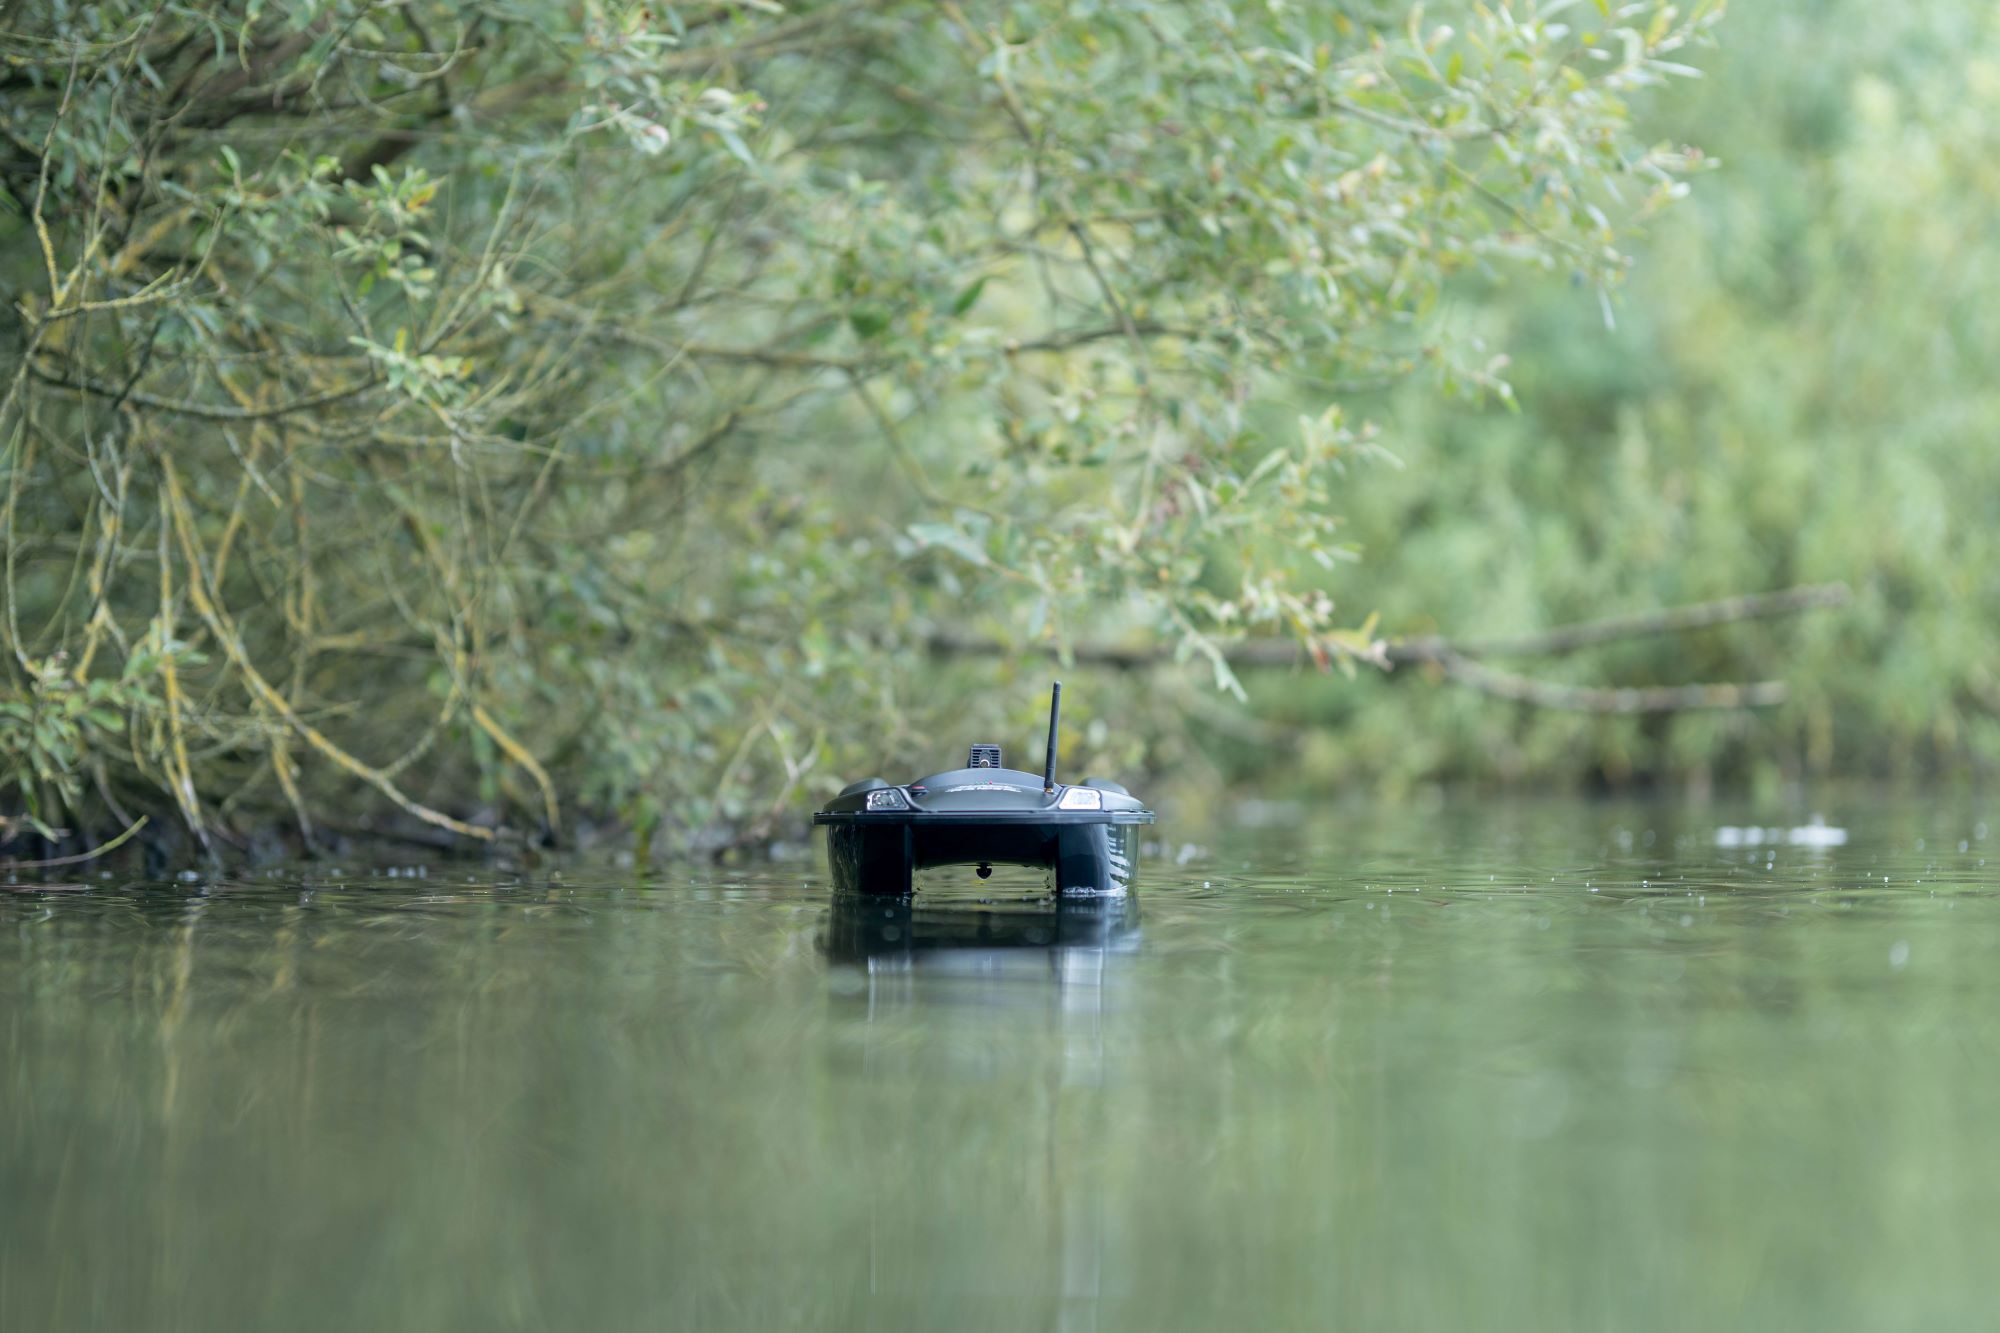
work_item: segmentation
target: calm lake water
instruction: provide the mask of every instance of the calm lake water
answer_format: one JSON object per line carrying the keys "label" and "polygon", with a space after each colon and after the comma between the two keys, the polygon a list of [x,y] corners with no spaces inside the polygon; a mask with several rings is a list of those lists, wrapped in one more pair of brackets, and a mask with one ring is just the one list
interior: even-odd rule
{"label": "calm lake water", "polygon": [[968,880],[914,910],[830,903],[821,861],[662,870],[312,867],[219,882],[100,879],[0,888],[0,1328],[130,1330],[1160,1328],[1962,1330],[2000,1326],[2000,805],[1952,797],[1933,803],[1844,800],[1796,810],[1553,805],[1374,815],[1304,812],[1300,823],[1187,837],[1163,823],[1134,902],[1078,908],[977,904]]}

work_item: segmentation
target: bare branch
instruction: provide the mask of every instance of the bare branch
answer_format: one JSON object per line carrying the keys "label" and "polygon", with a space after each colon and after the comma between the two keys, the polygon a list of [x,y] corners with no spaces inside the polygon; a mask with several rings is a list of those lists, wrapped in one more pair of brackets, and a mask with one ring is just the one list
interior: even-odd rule
{"label": "bare branch", "polygon": [[215,420],[242,421],[264,420],[305,411],[357,396],[376,386],[376,381],[371,379],[267,408],[243,408],[164,398],[136,390],[115,388],[83,377],[69,378],[50,373],[37,366],[31,369],[35,378],[54,387],[184,416]]}
{"label": "bare branch", "polygon": [[1701,710],[1734,710],[1778,706],[1787,699],[1787,687],[1783,681],[1744,683],[1708,683],[1679,686],[1632,688],[1579,687],[1543,681],[1503,672],[1454,653],[1447,653],[1436,660],[1449,680],[1495,698],[1550,709],[1610,714],[1666,713]]}
{"label": "bare branch", "polygon": [[[1844,584],[1825,584],[1741,596],[1560,627],[1536,635],[1463,643],[1432,637],[1380,644],[1382,664],[1433,664],[1447,679],[1490,696],[1547,708],[1615,714],[1770,707],[1783,703],[1788,695],[1784,682],[1715,683],[1629,688],[1582,687],[1537,680],[1492,668],[1473,659],[1484,656],[1557,656],[1602,643],[1665,633],[1683,632],[1738,621],[1796,614],[1846,605],[1849,595]],[[1075,644],[1062,654],[1071,662],[1126,671],[1148,670],[1174,660],[1170,650],[1148,645]],[[1307,647],[1293,640],[1263,639],[1237,643],[1224,654],[1230,667],[1299,667],[1311,660]],[[1006,654],[1009,644],[940,630],[926,641],[930,652],[941,656]],[[1050,655],[1062,652],[1055,644],[1042,646]]]}
{"label": "bare branch", "polygon": [[143,829],[149,821],[147,816],[141,816],[122,832],[109,840],[81,853],[61,857],[38,860],[18,860],[10,859],[3,864],[8,871],[23,869],[59,867],[87,862],[102,856],[122,845]]}
{"label": "bare branch", "polygon": [[1559,656],[1602,643],[1668,633],[1679,633],[1739,621],[1787,616],[1847,605],[1851,594],[1844,583],[1798,586],[1775,592],[1743,595],[1638,614],[1606,618],[1557,627],[1541,633],[1495,639],[1452,642],[1434,638],[1410,640],[1387,646],[1391,662],[1435,660],[1442,653],[1448,652],[1469,658],[1535,656]]}

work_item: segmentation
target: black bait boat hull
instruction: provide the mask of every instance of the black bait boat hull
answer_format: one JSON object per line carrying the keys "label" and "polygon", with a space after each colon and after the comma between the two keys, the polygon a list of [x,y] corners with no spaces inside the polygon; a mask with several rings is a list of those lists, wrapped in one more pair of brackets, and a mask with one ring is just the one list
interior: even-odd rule
{"label": "black bait boat hull", "polygon": [[815,820],[828,825],[828,851],[835,891],[853,894],[900,896],[912,894],[916,872],[944,866],[1014,865],[1045,868],[1053,891],[1066,895],[1114,895],[1126,893],[1134,884],[1138,851],[1138,823],[1088,822],[988,822],[932,816],[898,820],[858,817],[839,822],[823,814]]}
{"label": "black bait boat hull", "polygon": [[972,744],[965,766],[896,786],[874,777],[848,785],[814,816],[814,824],[826,827],[832,876],[838,893],[902,897],[914,892],[916,873],[935,867],[972,865],[984,876],[994,863],[1045,868],[1053,890],[1065,896],[1122,895],[1132,886],[1139,846],[1136,828],[1154,822],[1155,814],[1117,782],[1088,778],[1074,786],[1056,780],[1061,684],[1053,686],[1044,766],[1041,775],[1003,767],[1001,747],[990,743]]}

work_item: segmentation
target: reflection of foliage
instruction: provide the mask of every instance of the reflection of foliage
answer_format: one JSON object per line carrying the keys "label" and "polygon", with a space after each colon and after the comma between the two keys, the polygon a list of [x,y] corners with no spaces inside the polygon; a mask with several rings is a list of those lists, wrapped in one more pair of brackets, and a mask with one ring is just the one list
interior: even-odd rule
{"label": "reflection of foliage", "polygon": [[1709,77],[1676,100],[1673,120],[1724,162],[1655,234],[1611,338],[1569,291],[1512,291],[1480,317],[1518,356],[1519,414],[1449,412],[1411,395],[1400,404],[1407,471],[1378,477],[1350,532],[1369,552],[1348,586],[1355,605],[1380,605],[1392,631],[1483,635],[1787,584],[1840,579],[1855,593],[1850,609],[1817,619],[1626,644],[1577,658],[1572,680],[1638,685],[1779,674],[1792,685],[1790,704],[1770,714],[1636,720],[1531,713],[1393,678],[1323,693],[1274,687],[1257,701],[1283,721],[1337,724],[1306,760],[1318,774],[1372,772],[1397,783],[1448,778],[1707,782],[1748,778],[1767,790],[1813,774],[1990,771],[2000,760],[2000,456],[1990,367],[2000,360],[2000,276],[1993,230],[2000,192],[2000,13],[1987,4],[1884,6],[1852,3],[1740,6]]}
{"label": "reflection of foliage", "polygon": [[[1526,263],[1604,288],[1623,273],[1616,226],[1676,195],[1690,155],[1635,144],[1623,99],[1670,74],[1708,17],[1652,5],[1450,5],[1363,21],[1313,5],[850,1],[782,7],[322,0],[268,9],[119,3],[39,12],[5,37],[4,278],[20,319],[4,387],[9,669],[28,694],[59,651],[78,686],[118,676],[147,623],[190,637],[158,706],[111,697],[135,743],[94,757],[105,801],[166,791],[195,828],[282,792],[304,821],[342,780],[460,835],[557,818],[566,798],[668,831],[757,822],[839,765],[908,748],[918,726],[904,652],[932,623],[973,617],[1029,641],[1092,627],[1169,636],[1231,683],[1217,643],[1249,629],[1319,635],[1337,627],[1325,571],[1346,552],[1331,511],[1348,466],[1377,447],[1342,399],[1408,377],[1506,395],[1501,357],[1436,318],[1442,283]],[[81,752],[43,748],[8,779],[74,810]],[[1280,389],[1314,399],[1301,429],[1259,409]]]}

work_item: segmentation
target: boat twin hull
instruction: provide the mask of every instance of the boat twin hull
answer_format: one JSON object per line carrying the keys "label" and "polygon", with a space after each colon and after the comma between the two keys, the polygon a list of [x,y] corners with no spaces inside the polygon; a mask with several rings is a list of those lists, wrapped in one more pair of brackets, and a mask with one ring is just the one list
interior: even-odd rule
{"label": "boat twin hull", "polygon": [[913,893],[916,872],[944,866],[1004,864],[1046,868],[1053,891],[1066,895],[1123,894],[1133,885],[1138,851],[1138,824],[1109,822],[992,822],[923,816],[915,819],[839,823],[828,827],[828,852],[836,891],[897,897]]}

